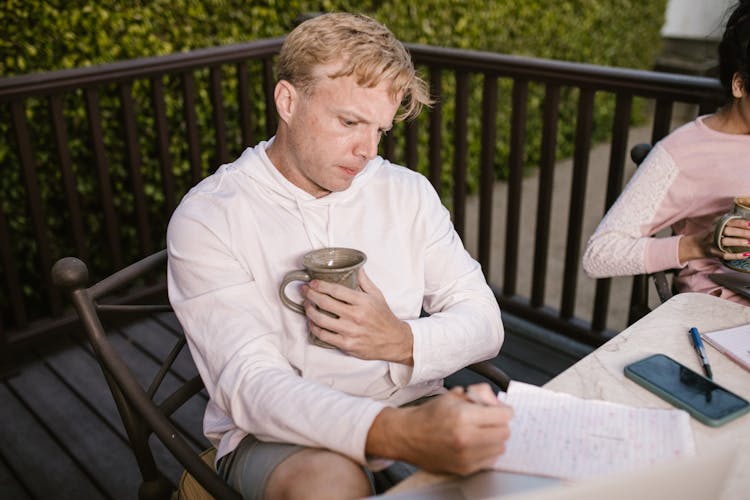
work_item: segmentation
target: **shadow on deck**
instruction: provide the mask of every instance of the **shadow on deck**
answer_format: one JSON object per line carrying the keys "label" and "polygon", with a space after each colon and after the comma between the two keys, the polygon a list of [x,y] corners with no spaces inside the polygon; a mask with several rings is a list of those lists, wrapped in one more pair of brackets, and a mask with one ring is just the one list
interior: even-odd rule
{"label": "shadow on deck", "polygon": [[[22,499],[136,499],[140,476],[115,405],[100,369],[87,344],[67,337],[56,346],[33,352],[18,363],[19,369],[0,383],[0,450],[0,498],[7,500]],[[540,385],[573,364],[592,349],[505,314],[506,338],[500,355],[494,361],[514,379]],[[153,339],[165,339],[180,332],[180,326],[172,314],[162,314],[111,332],[113,340],[127,357],[127,361],[145,376],[157,370],[156,360],[167,342],[154,343]],[[184,432],[198,449],[209,446],[202,434],[202,408],[195,407],[179,416]],[[477,375],[461,372],[447,379],[446,385],[467,384],[479,379]],[[187,358],[171,375],[179,379],[190,378],[196,371]],[[173,481],[177,482],[182,468],[174,461],[165,473]],[[165,330],[169,335],[146,335],[156,327]]]}

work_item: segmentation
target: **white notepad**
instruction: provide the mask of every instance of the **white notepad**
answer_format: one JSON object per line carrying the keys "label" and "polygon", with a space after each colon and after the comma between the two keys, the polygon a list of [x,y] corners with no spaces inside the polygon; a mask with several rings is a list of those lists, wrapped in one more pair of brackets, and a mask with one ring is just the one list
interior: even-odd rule
{"label": "white notepad", "polygon": [[498,397],[514,408],[515,414],[510,424],[511,435],[506,445],[506,451],[495,463],[495,469],[567,479],[583,479],[636,468],[694,454],[695,446],[688,412],[676,409],[639,408],[597,400],[588,400],[518,382],[511,382],[507,393],[500,393]]}
{"label": "white notepad", "polygon": [[746,324],[741,326],[705,333],[701,332],[701,336],[711,345],[737,363],[746,369],[750,371],[750,324]]}

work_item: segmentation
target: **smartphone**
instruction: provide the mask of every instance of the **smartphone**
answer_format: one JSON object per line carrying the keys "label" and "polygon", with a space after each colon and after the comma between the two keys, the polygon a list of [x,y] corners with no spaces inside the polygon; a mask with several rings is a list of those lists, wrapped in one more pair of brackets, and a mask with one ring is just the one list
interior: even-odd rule
{"label": "smartphone", "polygon": [[655,354],[628,365],[624,369],[625,376],[677,407],[685,410],[692,416],[704,424],[716,427],[728,422],[750,411],[750,403],[746,400],[718,385],[713,381],[683,365],[663,354]]}

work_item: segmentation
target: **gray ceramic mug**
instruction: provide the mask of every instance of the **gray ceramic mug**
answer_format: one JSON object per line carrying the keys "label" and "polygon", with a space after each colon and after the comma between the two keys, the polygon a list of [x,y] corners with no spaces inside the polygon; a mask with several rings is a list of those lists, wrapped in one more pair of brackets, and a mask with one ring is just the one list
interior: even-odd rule
{"label": "gray ceramic mug", "polygon": [[727,253],[741,253],[748,252],[749,248],[745,246],[724,246],[721,241],[723,236],[724,228],[729,221],[737,218],[750,220],[750,196],[735,197],[732,210],[721,217],[716,226],[714,233],[714,245],[721,251]]}
{"label": "gray ceramic mug", "polygon": [[[284,276],[279,289],[280,298],[285,305],[294,311],[304,315],[305,311],[302,304],[295,302],[288,297],[285,292],[287,285],[294,281],[308,282],[315,279],[340,284],[355,290],[359,288],[358,277],[358,270],[366,262],[366,255],[362,252],[355,249],[336,247],[314,250],[303,256],[303,269],[290,271]],[[318,346],[329,348],[335,347],[310,334],[311,341]],[[332,313],[321,309],[321,311],[332,316],[337,317]]]}

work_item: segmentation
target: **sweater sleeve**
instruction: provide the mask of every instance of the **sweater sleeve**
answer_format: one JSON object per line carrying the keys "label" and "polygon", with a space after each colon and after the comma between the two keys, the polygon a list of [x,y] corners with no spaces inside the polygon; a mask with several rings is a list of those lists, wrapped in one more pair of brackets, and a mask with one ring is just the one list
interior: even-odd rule
{"label": "sweater sleeve", "polygon": [[637,170],[621,194],[602,220],[589,240],[583,256],[583,268],[591,278],[635,275],[682,267],[678,257],[679,236],[657,238],[650,236],[672,223],[677,208],[664,201],[678,176],[679,171],[672,157],[661,145],[657,144],[643,163]]}

